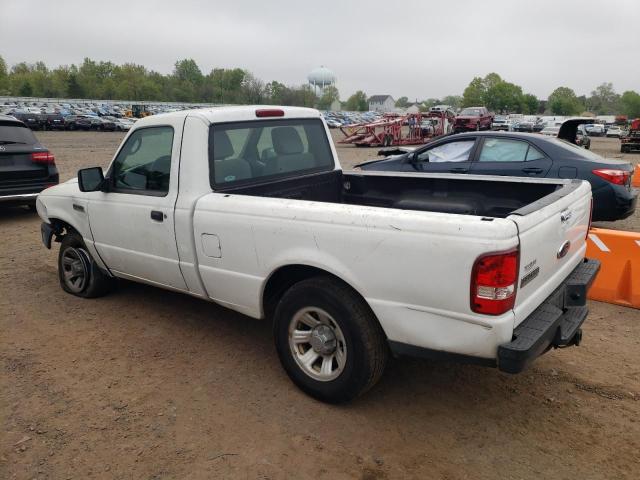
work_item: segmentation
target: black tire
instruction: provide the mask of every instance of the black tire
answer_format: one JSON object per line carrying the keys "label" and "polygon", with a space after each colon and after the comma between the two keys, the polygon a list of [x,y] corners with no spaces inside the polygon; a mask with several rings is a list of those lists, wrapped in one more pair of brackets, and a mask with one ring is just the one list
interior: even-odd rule
{"label": "black tire", "polygon": [[[85,245],[80,235],[75,232],[70,232],[64,236],[62,240],[58,258],[58,273],[60,285],[65,292],[79,297],[88,298],[93,298],[102,296],[110,292],[113,288],[115,284],[115,280],[102,271],[95,263],[87,250]],[[69,280],[65,280],[65,272],[69,272],[70,266],[62,264],[71,258],[77,258],[77,266],[81,267],[84,279],[74,287]],[[80,268],[78,268],[78,273],[80,273]]]}
{"label": "black tire", "polygon": [[[385,335],[374,314],[361,296],[354,292],[350,287],[331,277],[320,276],[298,282],[283,295],[276,308],[274,323],[274,337],[277,351],[282,365],[293,382],[302,390],[314,398],[331,403],[341,403],[354,399],[368,390],[379,380],[384,370],[388,357],[388,348]],[[294,349],[290,344],[290,325],[294,324],[298,314],[305,309],[319,309],[327,313],[336,324],[344,341],[343,349],[344,353],[342,369],[335,378],[323,381],[312,378],[299,364]],[[340,369],[337,357],[335,362],[336,370]]]}

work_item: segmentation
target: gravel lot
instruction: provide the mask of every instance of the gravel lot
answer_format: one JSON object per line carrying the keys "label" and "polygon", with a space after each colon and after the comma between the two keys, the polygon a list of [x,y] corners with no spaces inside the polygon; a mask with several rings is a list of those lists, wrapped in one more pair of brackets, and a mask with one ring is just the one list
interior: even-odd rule
{"label": "gravel lot", "polygon": [[[328,406],[306,397],[292,385],[278,363],[268,322],[259,322],[194,298],[129,282],[107,297],[87,301],[65,294],[58,286],[56,270],[57,248],[49,252],[40,244],[38,217],[22,208],[0,209],[3,240],[0,246],[0,359],[4,365],[0,379],[0,478],[104,479],[227,478],[391,479],[400,478],[462,479],[531,478],[582,479],[638,479],[640,474],[640,311],[593,302],[581,347],[549,352],[522,375],[510,376],[491,369],[409,359],[393,360],[378,387],[348,406]],[[55,153],[63,181],[73,176],[79,167],[107,165],[123,135],[118,133],[42,132],[36,135]],[[617,139],[593,139],[593,151],[640,161],[640,154],[620,154]],[[374,156],[376,149],[338,148],[345,167]],[[612,227],[640,231],[640,213]]]}

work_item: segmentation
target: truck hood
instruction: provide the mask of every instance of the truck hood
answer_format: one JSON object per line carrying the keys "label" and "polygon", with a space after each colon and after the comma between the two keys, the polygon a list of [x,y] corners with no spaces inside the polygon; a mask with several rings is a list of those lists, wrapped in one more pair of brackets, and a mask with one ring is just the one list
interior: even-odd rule
{"label": "truck hood", "polygon": [[78,186],[78,181],[77,176],[64,182],[54,186],[48,188],[42,191],[38,196],[38,198],[45,198],[48,196],[62,196],[71,194],[76,195],[80,193]]}

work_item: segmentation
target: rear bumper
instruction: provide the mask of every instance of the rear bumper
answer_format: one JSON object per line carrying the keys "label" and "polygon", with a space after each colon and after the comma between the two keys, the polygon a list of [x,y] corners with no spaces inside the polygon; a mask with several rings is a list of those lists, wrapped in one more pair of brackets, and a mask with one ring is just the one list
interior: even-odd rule
{"label": "rear bumper", "polygon": [[564,347],[579,344],[582,337],[581,327],[588,314],[586,303],[587,293],[600,268],[600,261],[585,259],[581,264],[577,266],[562,284],[530,315],[514,330],[514,338],[511,342],[498,346],[497,365],[500,370],[509,373],[518,373],[522,371],[536,358],[552,348]]}
{"label": "rear bumper", "polygon": [[630,189],[624,186],[608,184],[603,188],[599,188],[593,192],[594,204],[593,217],[593,221],[611,221],[620,220],[628,217],[634,213],[637,205],[638,194],[638,190],[633,188]]}

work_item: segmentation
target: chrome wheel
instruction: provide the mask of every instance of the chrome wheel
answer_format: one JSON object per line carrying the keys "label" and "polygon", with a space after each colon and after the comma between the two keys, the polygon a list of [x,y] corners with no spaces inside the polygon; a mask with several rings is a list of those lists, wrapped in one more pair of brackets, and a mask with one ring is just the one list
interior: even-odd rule
{"label": "chrome wheel", "polygon": [[346,343],[342,331],[331,315],[319,308],[313,307],[308,307],[300,310],[293,316],[289,325],[289,345],[293,356],[297,364],[306,375],[318,381],[330,381],[338,377],[343,371],[346,364],[347,352]]}
{"label": "chrome wheel", "polygon": [[71,247],[67,247],[62,254],[62,265],[64,284],[74,293],[80,293],[85,289],[89,281],[89,265],[88,254],[82,250]]}

